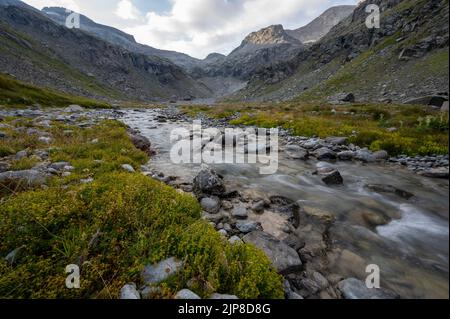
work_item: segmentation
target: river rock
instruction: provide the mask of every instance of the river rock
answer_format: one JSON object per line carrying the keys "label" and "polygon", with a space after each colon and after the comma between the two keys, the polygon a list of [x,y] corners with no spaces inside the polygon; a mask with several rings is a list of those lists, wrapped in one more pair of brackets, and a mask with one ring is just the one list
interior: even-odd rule
{"label": "river rock", "polygon": [[203,210],[209,213],[214,214],[218,213],[220,209],[220,202],[219,198],[215,197],[206,197],[202,199],[200,203]]}
{"label": "river rock", "polygon": [[326,147],[323,147],[315,151],[315,155],[318,160],[333,160],[337,158],[337,156],[335,152]]}
{"label": "river rock", "polygon": [[183,289],[177,293],[174,297],[174,299],[189,300],[196,300],[201,299],[199,296],[190,290],[188,289]]}
{"label": "river rock", "polygon": [[167,279],[171,276],[175,274],[183,268],[183,262],[178,260],[172,257],[152,265],[146,265],[141,275],[143,282],[147,285],[156,284]]}
{"label": "river rock", "polygon": [[346,161],[352,160],[354,156],[354,152],[352,151],[342,151],[338,153],[337,152],[337,156],[339,160]]}
{"label": "river rock", "polygon": [[390,193],[395,194],[403,198],[408,199],[409,199],[415,195],[411,193],[403,190],[391,185],[375,184],[366,184],[365,187],[376,192],[383,193]]}
{"label": "river rock", "polygon": [[449,168],[441,167],[443,168],[432,168],[421,172],[421,175],[432,178],[443,178],[448,179],[449,177]]}
{"label": "river rock", "polygon": [[325,139],[325,143],[326,142],[333,145],[344,145],[348,144],[348,138],[346,137],[328,137]]}
{"label": "river rock", "polygon": [[0,173],[0,184],[7,185],[13,184],[17,186],[29,187],[33,187],[38,186],[45,184],[46,180],[46,175],[42,172],[35,170],[31,169],[29,170],[15,171],[11,171]]}
{"label": "river rock", "polygon": [[379,150],[381,151],[374,152],[373,155],[374,159],[377,161],[381,161],[389,159],[389,156],[387,152],[383,150]]}
{"label": "river rock", "polygon": [[239,206],[237,206],[232,209],[231,213],[234,218],[241,219],[246,219],[248,216],[247,209],[245,206],[241,205]]}
{"label": "river rock", "polygon": [[151,143],[149,139],[145,137],[134,131],[130,131],[128,134],[132,142],[136,148],[144,152],[149,155],[153,155],[153,151],[151,149]]}
{"label": "river rock", "polygon": [[344,181],[339,171],[337,170],[335,170],[327,174],[325,174],[322,178],[322,180],[325,184],[330,185],[339,185],[343,184]]}
{"label": "river rock", "polygon": [[279,240],[271,235],[262,231],[255,231],[250,233],[243,237],[243,241],[246,243],[250,243],[254,245],[258,248],[264,251],[267,256],[272,262],[277,271],[281,274],[288,274],[292,272],[298,271],[301,267],[302,263],[299,256],[296,251],[283,242]]}
{"label": "river rock", "polygon": [[221,178],[217,174],[214,170],[207,168],[202,169],[194,179],[193,184],[193,188],[195,195],[199,196],[203,194],[214,195],[219,196],[219,197],[225,193],[225,187],[223,182]]}
{"label": "river rock", "polygon": [[252,231],[261,230],[261,226],[260,223],[252,221],[238,221],[236,224],[236,228],[242,233],[246,234],[252,232]]}
{"label": "river rock", "polygon": [[285,151],[287,156],[292,159],[307,160],[309,156],[308,151],[304,149],[297,145],[291,144],[286,146]]}
{"label": "river rock", "polygon": [[136,288],[136,286],[134,283],[130,283],[123,286],[120,292],[120,299],[124,299],[131,300],[141,299],[140,295]]}
{"label": "river rock", "polygon": [[255,213],[259,214],[263,213],[265,208],[265,204],[264,199],[253,204],[251,208]]}
{"label": "river rock", "polygon": [[399,299],[398,294],[389,290],[381,288],[380,289],[372,288],[374,289],[367,288],[366,284],[362,281],[355,278],[349,278],[342,281],[338,283],[338,289],[342,292],[344,299]]}
{"label": "river rock", "polygon": [[372,153],[366,150],[359,150],[355,152],[354,158],[357,160],[367,163],[373,162],[376,160]]}

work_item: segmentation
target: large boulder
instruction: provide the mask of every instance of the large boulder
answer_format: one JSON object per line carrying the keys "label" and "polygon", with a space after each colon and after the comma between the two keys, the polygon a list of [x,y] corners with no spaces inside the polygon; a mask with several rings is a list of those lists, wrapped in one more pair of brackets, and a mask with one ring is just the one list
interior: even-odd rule
{"label": "large boulder", "polygon": [[221,196],[226,192],[225,187],[223,182],[221,178],[217,174],[214,170],[207,168],[202,169],[194,179],[193,184],[193,190],[196,195],[199,196],[203,194],[210,195]]}
{"label": "large boulder", "polygon": [[281,241],[269,234],[262,231],[255,231],[250,233],[243,237],[243,241],[254,245],[263,251],[271,261],[276,270],[281,274],[288,274],[300,270],[302,266],[302,263],[299,256],[296,251],[285,243]]}
{"label": "large boulder", "polygon": [[171,276],[176,274],[177,272],[181,270],[183,266],[183,262],[178,260],[172,257],[155,264],[151,265],[146,265],[141,275],[143,282],[148,285],[155,284],[159,283],[167,279]]}
{"label": "large boulder", "polygon": [[446,101],[448,101],[448,96],[438,95],[427,95],[429,96],[424,96],[416,98],[410,99],[404,102],[404,104],[421,105],[427,105],[441,108]]}
{"label": "large boulder", "polygon": [[154,154],[152,150],[151,149],[151,143],[149,139],[145,137],[134,131],[129,131],[129,133],[128,134],[132,142],[136,148],[144,152],[149,155],[150,155]]}
{"label": "large boulder", "polygon": [[318,160],[333,160],[337,158],[337,154],[333,151],[326,147],[323,147],[315,151],[315,155]]}
{"label": "large boulder", "polygon": [[350,278],[339,282],[338,287],[342,294],[345,299],[399,299],[398,294],[389,290],[381,288],[380,289],[374,288],[368,288],[365,283],[360,280],[354,278]]}
{"label": "large boulder", "polygon": [[45,184],[47,177],[44,173],[36,170],[30,169],[31,170],[13,171],[8,171],[0,174],[0,185],[4,187],[13,188],[20,187],[22,188],[35,187]]}
{"label": "large boulder", "polygon": [[307,150],[297,145],[293,144],[290,144],[285,147],[285,152],[288,157],[292,159],[308,160],[308,155],[309,155]]}
{"label": "large boulder", "polygon": [[334,95],[329,98],[329,102],[334,104],[347,103],[354,103],[355,101],[355,97],[353,93],[349,93],[341,92],[343,93],[338,93]]}

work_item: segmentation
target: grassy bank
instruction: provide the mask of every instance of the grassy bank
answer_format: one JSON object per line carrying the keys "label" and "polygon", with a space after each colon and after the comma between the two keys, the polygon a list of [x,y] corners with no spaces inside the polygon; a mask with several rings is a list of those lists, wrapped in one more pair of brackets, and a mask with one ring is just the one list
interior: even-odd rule
{"label": "grassy bank", "polygon": [[335,106],[319,104],[307,104],[296,102],[287,102],[276,104],[221,104],[216,107],[198,106],[187,106],[183,107],[184,112],[193,116],[203,113],[214,118],[225,118],[238,115],[236,119],[232,120],[231,124],[253,125],[261,127],[281,127],[292,130],[295,135],[312,137],[313,136],[325,137],[330,136],[350,136],[350,142],[362,147],[367,147],[374,151],[383,149],[394,155],[405,154],[409,155],[448,154],[448,137],[449,125],[448,112],[444,113],[421,106],[385,104],[359,104]]}
{"label": "grassy bank", "polygon": [[71,95],[48,89],[38,87],[21,82],[14,79],[12,77],[0,74],[0,105],[9,106],[18,106],[38,104],[59,107],[64,107],[74,103],[88,108],[107,108],[111,107],[108,103]]}
{"label": "grassy bank", "polygon": [[[282,278],[275,272],[262,252],[249,245],[231,245],[216,232],[214,228],[200,218],[200,208],[196,199],[141,174],[125,172],[121,168],[121,164],[131,164],[137,171],[148,159],[144,153],[134,148],[127,135],[125,127],[118,122],[108,121],[91,128],[81,128],[54,123],[48,130],[53,136],[52,145],[44,145],[32,136],[19,133],[13,129],[7,129],[8,138],[0,140],[0,148],[12,154],[18,150],[50,148],[51,162],[67,161],[75,168],[71,175],[66,177],[54,177],[47,183],[48,187],[19,192],[4,188],[0,200],[0,298],[117,298],[121,287],[128,282],[135,282],[141,286],[140,273],[146,264],[156,262],[174,255],[185,262],[185,267],[179,274],[160,285],[161,290],[158,297],[169,298],[189,282],[194,283],[192,289],[204,298],[215,292],[235,294],[242,298],[283,298]],[[65,286],[65,267],[70,264],[81,264],[81,288],[69,290]],[[9,252],[21,246],[15,265],[8,264],[4,258]],[[32,125],[29,121],[9,118],[5,122],[16,127]],[[16,163],[18,168],[28,168],[36,163]],[[93,178],[93,183],[81,184],[80,179]]]}

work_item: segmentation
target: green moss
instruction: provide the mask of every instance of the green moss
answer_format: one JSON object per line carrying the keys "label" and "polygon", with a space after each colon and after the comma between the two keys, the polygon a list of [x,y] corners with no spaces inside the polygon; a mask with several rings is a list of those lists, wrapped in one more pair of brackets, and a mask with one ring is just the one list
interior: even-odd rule
{"label": "green moss", "polygon": [[[149,159],[144,153],[135,149],[127,135],[125,125],[115,121],[106,121],[92,128],[83,129],[75,126],[55,125],[47,130],[52,133],[53,139],[50,156],[52,161],[67,161],[76,168],[68,178],[54,177],[48,184],[48,189],[39,189],[11,194],[0,199],[0,256],[5,256],[14,249],[22,247],[15,266],[7,265],[4,259],[0,257],[0,298],[117,298],[121,287],[127,282],[135,282],[141,286],[140,274],[145,264],[157,262],[173,255],[185,261],[185,267],[176,277],[162,284],[164,294],[160,297],[171,297],[191,279],[200,283],[195,290],[204,297],[215,291],[237,294],[240,298],[283,298],[282,280],[263,253],[252,247],[245,245],[232,246],[215,231],[207,222],[200,219],[200,207],[196,199],[190,195],[182,194],[160,182],[138,173],[126,173],[120,168],[121,164],[130,164],[137,169]],[[81,265],[81,288],[70,290],[65,287],[65,267],[70,264]],[[80,178],[94,177],[94,182],[80,185]],[[15,145],[23,147],[27,142],[24,137],[19,137]],[[71,134],[63,133],[70,128]]]}

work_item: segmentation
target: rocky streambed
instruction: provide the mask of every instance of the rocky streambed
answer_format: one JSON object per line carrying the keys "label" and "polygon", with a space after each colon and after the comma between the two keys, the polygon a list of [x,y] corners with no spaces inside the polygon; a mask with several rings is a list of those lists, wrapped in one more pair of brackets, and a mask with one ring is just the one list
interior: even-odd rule
{"label": "rocky streambed", "polygon": [[[47,127],[54,121],[88,127],[102,119],[110,118],[119,119],[128,125],[134,144],[147,152],[156,152],[150,162],[141,168],[142,172],[178,189],[197,197],[203,209],[203,216],[231,243],[251,243],[263,250],[284,277],[286,297],[291,299],[316,298],[448,298],[448,241],[449,235],[448,212],[448,156],[409,157],[391,158],[384,152],[373,153],[348,144],[345,137],[331,137],[326,139],[294,137],[284,130],[280,132],[279,168],[275,174],[261,175],[259,171],[261,164],[217,164],[206,167],[198,164],[174,164],[170,159],[170,132],[179,127],[191,128],[192,120],[181,114],[175,108],[142,110],[85,110],[75,106],[67,109],[52,109],[0,110],[0,117],[13,116],[32,118],[37,127]],[[70,174],[70,163],[50,163],[45,149],[33,154],[26,154],[25,150],[11,157],[32,156],[41,160],[32,170],[12,172],[8,169],[8,157],[0,161],[0,179],[21,179],[31,183],[39,183],[40,177],[51,174]],[[382,289],[368,289],[364,283],[368,264],[379,267]],[[137,292],[133,285],[126,285],[122,292],[124,298],[147,294],[152,292]],[[227,122],[203,119],[203,126],[224,128],[229,126]],[[44,143],[53,137],[36,129],[24,129],[24,134],[38,134]],[[181,291],[179,298],[189,297],[189,291]],[[164,266],[152,265],[147,269],[156,271]],[[3,130],[0,122],[0,139]],[[123,169],[131,169],[124,164]]]}
{"label": "rocky streambed", "polygon": [[[374,153],[347,143],[346,138],[334,137],[323,139],[290,136],[285,130],[280,132],[279,170],[274,175],[259,175],[260,164],[215,164],[207,167],[197,164],[173,164],[170,159],[170,132],[179,127],[191,129],[192,121],[174,108],[161,110],[128,110],[122,119],[128,125],[150,139],[156,154],[144,170],[147,174],[183,191],[193,193],[202,205],[204,218],[210,221],[218,231],[232,243],[241,242],[252,243],[266,252],[279,272],[285,276],[286,297],[291,298],[393,298],[448,298],[448,187],[448,155],[411,158],[406,157],[392,158],[384,151]],[[382,290],[367,289],[364,284],[367,265],[379,266]],[[202,126],[223,129],[229,126],[226,120],[213,120],[202,118]]]}

